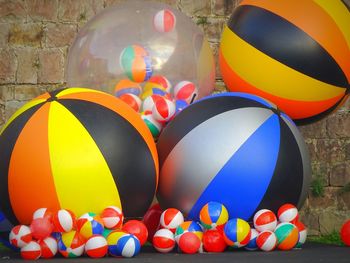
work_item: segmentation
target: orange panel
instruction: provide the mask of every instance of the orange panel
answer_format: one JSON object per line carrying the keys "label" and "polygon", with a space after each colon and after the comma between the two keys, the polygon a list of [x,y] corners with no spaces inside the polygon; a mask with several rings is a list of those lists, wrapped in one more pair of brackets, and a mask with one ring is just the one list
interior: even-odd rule
{"label": "orange panel", "polygon": [[9,194],[12,207],[15,214],[20,223],[25,224],[29,224],[32,219],[32,215],[35,210],[42,207],[46,207],[54,211],[60,208],[51,172],[51,166],[49,153],[48,136],[48,116],[50,103],[46,103],[29,119],[19,136],[15,145],[11,158],[9,170]]}
{"label": "orange panel", "polygon": [[263,0],[265,1],[257,0],[244,0],[240,5],[251,5],[266,9],[284,18],[301,29],[317,41],[320,45],[326,49],[331,56],[335,59],[342,69],[347,77],[347,78],[350,83],[350,50],[345,39],[343,34],[338,27],[338,26],[328,13],[316,3],[310,0],[304,1],[300,5],[297,1],[285,0]]}
{"label": "orange panel", "polygon": [[345,89],[344,90],[344,94],[337,96],[327,100],[319,101],[301,101],[289,100],[284,98],[278,97],[257,88],[253,86],[248,82],[243,79],[239,76],[232,70],[230,68],[221,52],[219,54],[219,60],[220,66],[224,81],[228,87],[235,87],[230,89],[231,91],[240,92],[244,92],[257,95],[266,99],[274,103],[283,111],[293,119],[302,119],[314,116],[325,111],[333,106],[340,100],[341,100],[345,93]]}

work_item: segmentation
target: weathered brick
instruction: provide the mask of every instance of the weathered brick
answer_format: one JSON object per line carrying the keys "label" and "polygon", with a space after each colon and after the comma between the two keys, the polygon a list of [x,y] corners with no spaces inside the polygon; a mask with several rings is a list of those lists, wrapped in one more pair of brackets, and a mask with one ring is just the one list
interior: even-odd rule
{"label": "weathered brick", "polygon": [[14,89],[15,100],[23,101],[27,101],[32,99],[40,95],[45,92],[40,86],[32,85],[19,85],[21,86],[16,86]]}
{"label": "weathered brick", "polygon": [[40,47],[43,36],[43,29],[41,24],[39,23],[26,23],[24,24],[13,24],[10,29],[9,36],[9,42],[11,45],[18,46],[25,46]]}
{"label": "weathered brick", "polygon": [[4,102],[0,100],[0,130],[1,130],[5,123],[5,106]]}
{"label": "weathered brick", "polygon": [[14,91],[13,87],[9,86],[0,86],[0,100],[3,102],[9,101],[14,99]]}
{"label": "weathered brick", "polygon": [[350,160],[350,140],[348,141],[347,141],[344,148],[345,148],[345,157],[346,155],[345,159],[347,160]]}
{"label": "weathered brick", "polygon": [[213,53],[215,64],[216,75],[216,79],[220,79],[221,80],[222,78],[221,73],[218,62],[219,45],[219,43],[209,43],[211,47]]}
{"label": "weathered brick", "polygon": [[189,16],[206,16],[210,15],[211,11],[211,1],[209,0],[194,1],[190,0],[180,0],[179,7],[180,10]]}
{"label": "weathered brick", "polygon": [[5,48],[8,44],[9,32],[9,28],[10,28],[9,24],[5,23],[1,23],[0,26],[0,48]]}
{"label": "weathered brick", "polygon": [[71,45],[74,39],[77,32],[77,29],[75,25],[65,24],[64,24],[51,23],[47,24],[45,29],[46,41],[46,46],[49,47],[60,47],[67,46]]}
{"label": "weathered brick", "polygon": [[319,235],[320,232],[319,217],[317,212],[309,209],[302,209],[300,212],[300,219],[307,227],[308,231],[308,235],[312,236],[315,235]]}
{"label": "weathered brick", "polygon": [[325,163],[321,163],[317,162],[318,163],[312,163],[311,167],[312,169],[312,180],[316,180],[317,179],[321,180],[323,186],[328,186],[329,184],[330,168],[328,167],[330,166]]}
{"label": "weathered brick", "polygon": [[5,122],[21,107],[27,102],[25,101],[10,101],[5,103]]}
{"label": "weathered brick", "polygon": [[[350,211],[350,192],[348,188],[346,189],[348,190],[344,190],[344,188],[342,188],[339,190],[338,203],[338,210],[345,211]],[[350,183],[350,181],[348,181],[348,185]],[[348,187],[350,186],[346,186]]]}
{"label": "weathered brick", "polygon": [[115,5],[122,3],[126,2],[124,1],[126,0],[105,0],[104,5],[105,8]]}
{"label": "weathered brick", "polygon": [[18,49],[15,51],[17,58],[18,62],[17,71],[17,83],[31,83],[33,84],[37,83],[38,60],[38,54],[37,49],[31,48],[20,48],[22,49]]}
{"label": "weathered brick", "polygon": [[55,21],[57,20],[58,8],[58,0],[26,0],[26,3],[28,11],[29,18],[33,20],[34,21]]}
{"label": "weathered brick", "polygon": [[27,14],[25,9],[25,5],[24,1],[18,0],[0,0],[0,22],[5,22],[22,21],[26,21],[26,18]]}
{"label": "weathered brick", "polygon": [[309,196],[309,204],[310,208],[315,209],[320,209],[322,210],[330,208],[336,208],[338,200],[337,200],[339,188],[335,187],[325,187],[324,190],[324,195],[323,197],[319,196],[318,197],[314,196],[311,194]]}
{"label": "weathered brick", "polygon": [[64,80],[64,60],[62,52],[60,49],[49,49],[47,50],[43,50],[39,52],[39,63],[38,82],[41,83],[62,83]]}
{"label": "weathered brick", "polygon": [[330,234],[334,232],[339,232],[339,230],[344,222],[350,217],[350,212],[340,212],[336,210],[324,210],[326,211],[321,211],[319,217],[320,229],[320,233],[324,235]]}
{"label": "weathered brick", "polygon": [[17,62],[14,52],[12,49],[1,49],[0,52],[0,83],[10,83],[15,81],[16,68]]}
{"label": "weathered brick", "polygon": [[331,138],[340,138],[349,137],[350,133],[350,113],[345,113],[345,112],[341,114],[334,114],[330,116],[327,119],[328,136]]}
{"label": "weathered brick", "polygon": [[104,5],[104,4],[103,0],[61,0],[59,5],[58,16],[60,20],[65,21],[74,21],[72,22],[81,21],[87,21],[103,9]]}
{"label": "weathered brick", "polygon": [[215,42],[219,43],[221,37],[221,33],[223,28],[225,24],[226,23],[224,18],[223,18],[200,17],[195,20],[198,25],[202,28],[207,38],[210,42]]}
{"label": "weathered brick", "polygon": [[332,167],[330,175],[330,185],[333,186],[343,186],[348,183],[350,182],[350,161],[346,161],[335,165]]}
{"label": "weathered brick", "polygon": [[228,16],[232,14],[234,9],[238,4],[241,1],[237,0],[212,0],[212,12],[214,15],[223,16]]}
{"label": "weathered brick", "polygon": [[310,141],[312,142],[307,141],[307,143],[309,150],[310,154],[310,158],[312,162],[318,161],[319,162],[330,163],[341,162],[345,160],[345,152],[343,151],[343,147],[345,143],[344,141],[335,139],[314,139]]}
{"label": "weathered brick", "polygon": [[300,126],[299,125],[299,129],[304,137],[304,138],[308,138],[315,139],[313,138],[322,139],[328,138],[327,127],[327,123],[325,119],[311,124]]}

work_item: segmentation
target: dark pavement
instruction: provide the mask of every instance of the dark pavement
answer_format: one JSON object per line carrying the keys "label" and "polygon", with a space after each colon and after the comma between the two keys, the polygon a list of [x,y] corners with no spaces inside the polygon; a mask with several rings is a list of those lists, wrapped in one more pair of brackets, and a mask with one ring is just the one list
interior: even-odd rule
{"label": "dark pavement", "polygon": [[[189,255],[175,253],[165,254],[156,253],[149,247],[144,248],[144,251],[136,257],[131,259],[125,259],[109,257],[101,259],[91,259],[84,257],[73,259],[66,259],[59,256],[53,259],[48,260],[40,259],[40,262],[62,263],[70,261],[77,263],[84,262],[100,263],[101,262],[114,262],[117,260],[124,260],[127,262],[189,262],[194,263],[219,262],[223,262],[227,263],[232,262],[241,262],[254,263],[258,262],[265,263],[275,263],[303,262],[312,263],[317,262],[350,263],[350,247],[343,247],[311,243],[306,243],[303,249],[288,251],[283,251],[263,252],[259,251],[253,252],[242,250],[227,251],[227,252],[218,254],[208,253]],[[21,259],[19,254],[11,251],[2,251],[0,259],[1,262],[25,262]]]}

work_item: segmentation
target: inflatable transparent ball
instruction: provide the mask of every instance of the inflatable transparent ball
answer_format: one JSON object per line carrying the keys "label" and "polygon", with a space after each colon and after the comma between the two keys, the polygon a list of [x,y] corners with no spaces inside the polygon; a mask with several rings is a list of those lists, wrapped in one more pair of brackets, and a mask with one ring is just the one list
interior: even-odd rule
{"label": "inflatable transparent ball", "polygon": [[94,17],[81,29],[69,51],[66,75],[68,86],[86,87],[101,90],[113,94],[119,82],[126,79],[144,86],[151,77],[158,75],[163,76],[169,80],[173,86],[182,81],[188,81],[193,82],[198,90],[198,93],[194,100],[211,94],[214,87],[215,75],[215,64],[211,48],[202,31],[189,17],[165,4],[145,1],[126,1],[128,2],[109,7]]}

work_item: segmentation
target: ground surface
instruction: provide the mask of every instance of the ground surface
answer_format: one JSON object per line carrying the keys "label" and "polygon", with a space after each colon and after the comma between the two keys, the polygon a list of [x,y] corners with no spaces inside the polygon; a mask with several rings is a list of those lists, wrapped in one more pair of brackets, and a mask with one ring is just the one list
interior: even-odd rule
{"label": "ground surface", "polygon": [[[304,262],[313,263],[315,262],[350,263],[350,247],[343,247],[313,243],[307,243],[303,249],[284,252],[285,251],[276,251],[268,253],[264,252],[250,252],[243,250],[231,251],[218,254],[206,254],[187,255],[174,253],[166,254],[162,254],[156,253],[149,248],[134,258],[130,259],[124,259],[128,262],[189,262],[193,263],[220,262],[241,262],[254,263],[259,262],[266,263],[264,262],[275,263]],[[93,263],[104,262],[115,262],[115,258],[110,257],[94,260],[84,257],[70,260],[59,257],[48,261],[41,259],[39,262],[61,263],[73,260],[76,263],[85,262],[88,260]],[[8,250],[0,250],[1,255],[0,260],[4,262],[8,260],[12,262],[25,262],[21,259],[19,254]]]}

